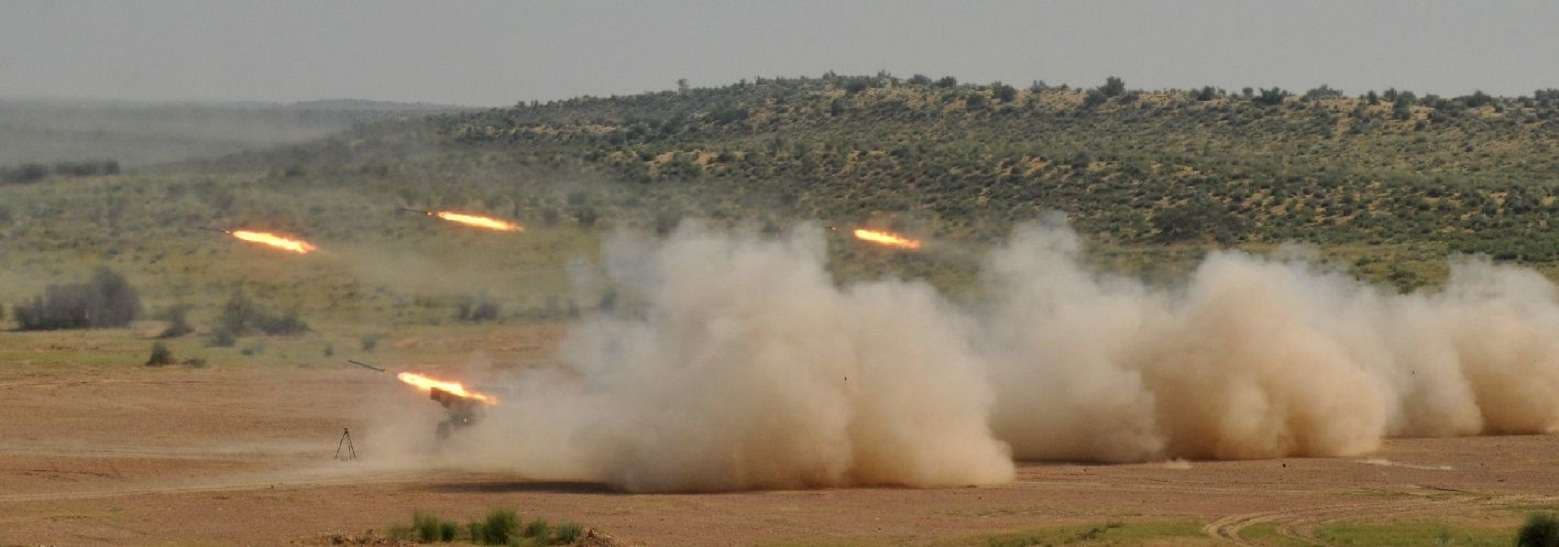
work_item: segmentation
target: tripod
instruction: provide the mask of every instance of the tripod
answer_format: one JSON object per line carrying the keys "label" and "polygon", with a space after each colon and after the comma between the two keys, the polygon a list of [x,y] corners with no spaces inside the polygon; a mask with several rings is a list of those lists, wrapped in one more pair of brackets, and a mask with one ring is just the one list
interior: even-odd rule
{"label": "tripod", "polygon": [[[357,455],[348,428],[343,428],[343,433],[338,443],[338,447],[335,455],[335,459],[340,460],[353,460],[357,459]],[[342,448],[346,448],[346,454],[344,457]]]}

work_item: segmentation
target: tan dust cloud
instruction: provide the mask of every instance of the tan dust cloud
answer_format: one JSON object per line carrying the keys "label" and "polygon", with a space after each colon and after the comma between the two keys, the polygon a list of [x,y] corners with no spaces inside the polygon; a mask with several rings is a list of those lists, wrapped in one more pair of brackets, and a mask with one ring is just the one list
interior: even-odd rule
{"label": "tan dust cloud", "polygon": [[1204,260],[1183,287],[1160,288],[1080,267],[1078,237],[1065,228],[1026,227],[988,261],[989,289],[1003,297],[984,318],[981,335],[998,393],[993,425],[1019,458],[1133,461],[1169,458],[1245,459],[1291,455],[1332,456],[1370,452],[1387,436],[1435,436],[1503,432],[1536,433],[1552,431],[1559,421],[1559,346],[1549,334],[1559,331],[1559,308],[1552,283],[1530,270],[1468,259],[1455,262],[1444,290],[1403,295],[1375,287],[1301,260],[1268,259],[1235,252],[1214,253]]}
{"label": "tan dust cloud", "polygon": [[598,481],[633,491],[692,491],[868,485],[945,486],[998,483],[1014,476],[1012,458],[1117,462],[1351,455],[1371,452],[1387,437],[1551,432],[1559,420],[1559,311],[1554,285],[1533,271],[1476,260],[1456,260],[1445,288],[1406,295],[1360,282],[1290,252],[1271,258],[1229,251],[1210,254],[1184,282],[1161,287],[1082,266],[1080,239],[1065,226],[1025,226],[986,259],[979,304],[955,305],[924,283],[888,280],[839,286],[827,272],[822,232],[805,227],[776,238],[685,226],[665,241],[620,236],[603,252],[608,277],[634,305],[575,324],[564,344],[559,367],[528,370],[511,379],[513,390],[485,421],[450,441],[445,462],[473,468],[510,470],[538,479]]}
{"label": "tan dust cloud", "polygon": [[641,317],[598,318],[577,326],[565,342],[563,358],[576,375],[547,371],[525,374],[515,381],[523,389],[466,440],[486,463],[544,477],[600,480],[634,491],[696,491],[865,485],[947,486],[1004,482],[1014,475],[1006,445],[995,439],[987,423],[993,396],[967,332],[971,325],[930,287],[920,283],[888,281],[836,287],[824,267],[825,247],[819,229],[803,229],[778,239],[722,234],[687,226],[666,242],[622,239],[609,247],[612,279],[645,301]]}

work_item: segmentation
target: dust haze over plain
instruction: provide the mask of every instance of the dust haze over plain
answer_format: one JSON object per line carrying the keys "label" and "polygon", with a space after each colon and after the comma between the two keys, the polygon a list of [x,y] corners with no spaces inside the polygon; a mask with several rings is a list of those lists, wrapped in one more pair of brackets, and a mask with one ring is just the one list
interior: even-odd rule
{"label": "dust haze over plain", "polygon": [[443,5],[404,0],[320,3],[295,1],[252,3],[154,0],[130,3],[23,1],[0,2],[0,96],[98,98],[128,100],[279,101],[350,98],[488,106],[589,95],[625,94],[670,88],[679,77],[698,85],[724,85],[745,78],[843,73],[950,74],[967,81],[1096,85],[1112,74],[1139,88],[1279,86],[1298,91],[1325,83],[1352,93],[1390,87],[1453,96],[1481,90],[1500,95],[1530,94],[1534,89],[1559,86],[1559,34],[1552,32],[1559,5],[1538,0],[1490,3],[1389,1],[1373,2],[923,2],[590,2],[522,3],[492,0]]}

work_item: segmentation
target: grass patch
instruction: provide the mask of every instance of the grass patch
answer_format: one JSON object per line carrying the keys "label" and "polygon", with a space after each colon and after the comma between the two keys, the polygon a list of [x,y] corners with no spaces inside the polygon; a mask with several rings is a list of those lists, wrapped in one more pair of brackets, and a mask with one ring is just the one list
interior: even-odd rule
{"label": "grass patch", "polygon": [[1212,540],[1203,534],[1201,523],[1190,521],[1164,521],[1132,522],[1110,521],[1104,523],[1041,528],[990,535],[973,536],[934,544],[947,547],[968,546],[1013,547],[1037,545],[1129,545],[1149,543],[1184,545],[1210,544]]}
{"label": "grass patch", "polygon": [[1460,547],[1507,546],[1514,544],[1514,530],[1499,528],[1480,528],[1448,525],[1444,523],[1431,521],[1408,521],[1392,523],[1342,523],[1324,526],[1316,531],[1316,537],[1326,543],[1334,545],[1359,546],[1423,546],[1452,545]]}
{"label": "grass patch", "polygon": [[555,528],[551,527],[545,519],[539,518],[521,526],[523,521],[514,510],[497,509],[490,512],[484,519],[470,522],[464,527],[458,526],[455,522],[443,519],[434,514],[420,511],[414,512],[411,525],[393,525],[386,528],[389,538],[399,541],[425,543],[464,541],[480,545],[572,545],[585,537],[586,529],[579,524],[567,522]]}
{"label": "grass patch", "polygon": [[1277,525],[1273,523],[1259,523],[1240,530],[1240,537],[1263,545],[1287,547],[1302,547],[1309,544],[1300,542],[1281,536],[1277,533]]}

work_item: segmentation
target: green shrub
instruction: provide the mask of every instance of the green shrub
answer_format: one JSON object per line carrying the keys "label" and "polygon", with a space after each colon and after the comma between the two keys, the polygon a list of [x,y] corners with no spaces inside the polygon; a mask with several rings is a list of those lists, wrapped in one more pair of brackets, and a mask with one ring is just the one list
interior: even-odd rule
{"label": "green shrub", "polygon": [[1516,543],[1518,547],[1559,547],[1559,517],[1552,513],[1535,513],[1530,515],[1519,531]]}
{"label": "green shrub", "polygon": [[413,518],[413,525],[417,541],[426,543],[440,540],[440,527],[441,523],[437,516],[419,511],[414,513]]}
{"label": "green shrub", "polygon": [[145,364],[147,366],[162,366],[174,364],[175,360],[171,351],[166,345],[159,341],[153,343],[149,359]]}
{"label": "green shrub", "polygon": [[1102,92],[1097,90],[1090,90],[1085,95],[1083,106],[1090,109],[1106,102],[1109,97]]}
{"label": "green shrub", "polygon": [[1261,89],[1259,95],[1253,99],[1258,104],[1269,106],[1274,106],[1281,105],[1285,98],[1289,96],[1288,92],[1278,87],[1274,87],[1269,89]]}
{"label": "green shrub", "polygon": [[1107,97],[1114,97],[1125,93],[1125,85],[1122,79],[1114,76],[1110,76],[1106,80],[1105,84],[1099,87],[1098,90]]}
{"label": "green shrub", "polygon": [[383,335],[375,334],[368,334],[370,335],[365,335],[360,338],[361,348],[364,352],[373,352]]}
{"label": "green shrub", "polygon": [[999,82],[992,83],[993,95],[998,101],[1005,103],[1011,102],[1017,97],[1017,90],[1012,86]]}
{"label": "green shrub", "polygon": [[21,330],[45,330],[123,327],[140,316],[142,307],[138,292],[118,273],[107,267],[100,267],[88,283],[50,285],[29,304],[17,305],[13,311]]}
{"label": "green shrub", "polygon": [[213,330],[207,341],[207,345],[213,347],[232,347],[236,345],[237,337],[233,332],[223,327],[219,327]]}
{"label": "green shrub", "polygon": [[157,336],[160,338],[174,338],[186,335],[193,331],[187,320],[187,312],[189,308],[187,305],[176,305],[164,311],[160,316],[169,323],[166,329]]}
{"label": "green shrub", "polygon": [[415,540],[416,532],[412,527],[401,525],[396,525],[388,528],[386,533],[389,539],[404,542]]}
{"label": "green shrub", "polygon": [[539,518],[526,524],[522,533],[523,537],[532,538],[543,540],[549,537],[550,528],[548,522],[544,519]]}
{"label": "green shrub", "polygon": [[218,329],[225,330],[235,335],[256,331],[269,335],[287,335],[300,334],[309,330],[308,325],[300,319],[294,310],[283,314],[274,313],[251,299],[241,292],[235,292],[224,305],[218,320]]}
{"label": "green shrub", "polygon": [[499,509],[491,512],[479,526],[479,534],[473,533],[473,541],[478,543],[492,545],[506,545],[512,537],[516,537],[519,526],[519,518],[515,511]]}
{"label": "green shrub", "polygon": [[240,350],[241,355],[250,356],[261,354],[263,354],[265,350],[265,346],[263,342],[257,340],[251,345]]}
{"label": "green shrub", "polygon": [[564,522],[557,528],[555,536],[556,543],[567,545],[573,544],[581,538],[583,534],[583,529],[579,524],[571,522]]}
{"label": "green shrub", "polygon": [[501,306],[484,292],[474,297],[468,296],[457,303],[456,320],[470,322],[482,322],[498,320],[501,314]]}

